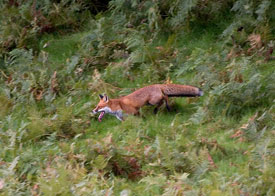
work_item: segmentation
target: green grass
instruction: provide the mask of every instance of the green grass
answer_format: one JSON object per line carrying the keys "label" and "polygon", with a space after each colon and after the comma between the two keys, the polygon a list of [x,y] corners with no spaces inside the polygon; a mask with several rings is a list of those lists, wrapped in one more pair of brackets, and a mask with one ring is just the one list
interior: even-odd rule
{"label": "green grass", "polygon": [[[248,110],[239,118],[218,112],[218,108],[207,105],[208,97],[213,96],[206,92],[204,96],[198,99],[176,98],[171,99],[172,112],[167,112],[163,106],[157,115],[153,115],[153,106],[145,106],[141,111],[142,117],[128,116],[123,123],[112,116],[105,115],[102,122],[98,122],[97,117],[89,114],[98,101],[98,90],[89,90],[89,84],[94,82],[91,77],[77,79],[69,84],[73,84],[69,90],[57,96],[53,102],[48,103],[44,102],[31,104],[17,103],[13,99],[9,105],[1,104],[1,116],[5,117],[0,121],[0,135],[4,142],[0,141],[1,154],[0,163],[0,173],[5,183],[4,189],[0,189],[0,195],[11,195],[15,192],[28,195],[37,191],[42,195],[88,195],[92,193],[96,195],[108,194],[122,195],[122,191],[131,193],[128,195],[179,195],[183,193],[191,195],[238,195],[252,192],[256,194],[257,189],[272,196],[267,190],[272,190],[274,175],[264,177],[266,171],[275,174],[271,164],[274,144],[274,132],[269,124],[266,132],[261,139],[251,140],[245,136],[233,138],[231,136],[246,123],[261,123],[261,120],[249,120],[258,111],[268,111],[271,106]],[[86,32],[62,36],[46,35],[41,41],[41,50],[49,54],[49,65],[62,70],[67,60],[81,51],[82,38],[86,36]],[[114,78],[121,70],[112,72],[113,78],[108,78],[108,74],[102,77],[104,81],[121,88],[114,90],[111,96],[126,94],[132,89],[151,82],[142,78],[142,73],[137,69],[131,72],[136,80]],[[214,49],[209,52],[216,52],[216,43],[212,44],[215,37],[210,33],[189,41],[185,46],[188,56],[196,48],[207,50],[210,44]],[[265,160],[255,158],[253,154],[257,146],[261,147],[269,136],[271,141],[264,149],[269,150],[264,156]],[[181,77],[171,74],[172,80],[181,82],[185,81],[191,84],[194,73],[190,73]],[[194,114],[203,115],[205,111],[206,115],[197,123],[193,123]],[[272,63],[268,63],[261,67],[263,75],[268,73],[265,68]],[[262,181],[256,184],[254,179],[258,176],[262,177]],[[183,42],[190,40],[188,36],[182,38]],[[42,49],[44,43],[49,43],[48,47]],[[209,160],[209,154],[213,160],[216,167]],[[1,101],[7,98],[1,95]],[[263,186],[267,182],[271,187]],[[38,184],[39,190],[34,189]],[[12,104],[16,105],[11,109]]]}
{"label": "green grass", "polygon": [[77,33],[71,34],[65,36],[49,34],[44,36],[43,37],[40,41],[40,50],[42,50],[48,53],[49,53],[49,61],[53,63],[54,64],[61,65],[65,66],[64,65],[68,59],[72,56],[76,54],[76,53],[79,49],[82,43],[82,38],[86,36],[88,32],[81,32]]}
{"label": "green grass", "polygon": [[[265,56],[273,43],[274,31],[271,11],[274,5],[268,1],[249,0],[249,6],[236,1],[132,1],[114,0],[109,2],[110,6],[108,10],[93,16],[88,12],[97,8],[97,3],[86,3],[82,1],[71,1],[61,0],[50,6],[47,1],[34,4],[29,1],[20,2],[18,6],[10,2],[0,5],[3,17],[10,12],[9,19],[1,21],[0,56],[0,196],[17,195],[59,195],[63,196],[76,195],[165,196],[201,196],[262,195],[273,196],[275,192],[275,150],[274,60],[265,61]],[[105,115],[102,122],[98,122],[98,115],[90,114],[99,101],[98,94],[107,93],[111,99],[126,95],[141,87],[151,84],[168,82],[194,85],[203,89],[204,96],[196,98],[169,98],[170,112],[163,105],[157,114],[153,114],[154,106],[144,106],[141,110],[141,116],[128,115],[122,123],[111,115]],[[248,40],[253,33],[256,40]]]}

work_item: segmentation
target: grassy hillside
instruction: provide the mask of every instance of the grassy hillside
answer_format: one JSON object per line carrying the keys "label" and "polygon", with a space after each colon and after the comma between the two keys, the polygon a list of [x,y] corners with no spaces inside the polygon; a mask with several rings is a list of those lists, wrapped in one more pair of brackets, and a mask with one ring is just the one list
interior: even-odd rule
{"label": "grassy hillside", "polygon": [[[274,49],[275,26],[273,9],[275,5],[272,1],[210,1],[134,1],[114,0],[109,2],[109,9],[102,12],[106,7],[96,1],[65,1],[38,1],[36,5],[30,1],[9,1],[1,3],[0,58],[0,195],[149,195],[212,195],[275,195],[275,129],[274,102],[275,98]],[[97,121],[98,115],[90,114],[99,100],[98,94],[107,93],[111,99],[126,95],[141,87],[155,83],[177,83],[198,86],[204,90],[204,96],[197,98],[170,98],[172,111],[168,112],[164,106],[154,116],[152,106],[146,106],[141,109],[142,117],[129,116],[122,123],[112,116],[105,115],[101,122]],[[2,20],[6,13],[10,13],[8,20]]]}

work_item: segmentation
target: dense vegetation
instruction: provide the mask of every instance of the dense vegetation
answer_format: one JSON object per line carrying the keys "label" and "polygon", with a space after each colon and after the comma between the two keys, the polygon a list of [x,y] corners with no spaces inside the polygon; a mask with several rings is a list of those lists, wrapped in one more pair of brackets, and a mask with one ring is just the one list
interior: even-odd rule
{"label": "dense vegetation", "polygon": [[[159,195],[246,195],[275,195],[275,190],[275,74],[274,70],[275,4],[272,0],[114,0],[109,1],[69,0],[5,0],[0,2],[0,171],[0,195]],[[97,103],[99,93],[106,93],[112,98],[128,94],[136,89],[154,83],[177,83],[194,85],[203,89],[205,93],[201,98],[175,98],[171,100],[172,112],[167,112],[163,107],[158,114],[154,116],[152,106],[142,108],[142,117],[130,116],[123,122],[119,122],[116,118],[106,115],[100,124],[97,120],[97,115],[89,114]]]}

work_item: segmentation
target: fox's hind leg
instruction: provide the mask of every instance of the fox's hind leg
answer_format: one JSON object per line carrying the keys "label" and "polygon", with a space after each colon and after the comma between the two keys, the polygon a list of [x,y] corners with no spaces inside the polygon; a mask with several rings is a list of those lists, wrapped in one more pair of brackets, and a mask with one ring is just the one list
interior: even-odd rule
{"label": "fox's hind leg", "polygon": [[165,100],[166,107],[169,112],[171,111],[171,108],[168,103],[168,96],[166,94],[164,97],[164,102]]}

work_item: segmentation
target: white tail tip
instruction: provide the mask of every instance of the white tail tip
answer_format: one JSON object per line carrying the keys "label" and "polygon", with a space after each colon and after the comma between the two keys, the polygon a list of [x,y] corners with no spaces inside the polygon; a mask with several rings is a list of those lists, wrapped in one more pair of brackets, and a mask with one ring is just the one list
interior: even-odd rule
{"label": "white tail tip", "polygon": [[203,96],[204,92],[200,89],[199,90],[199,96]]}

